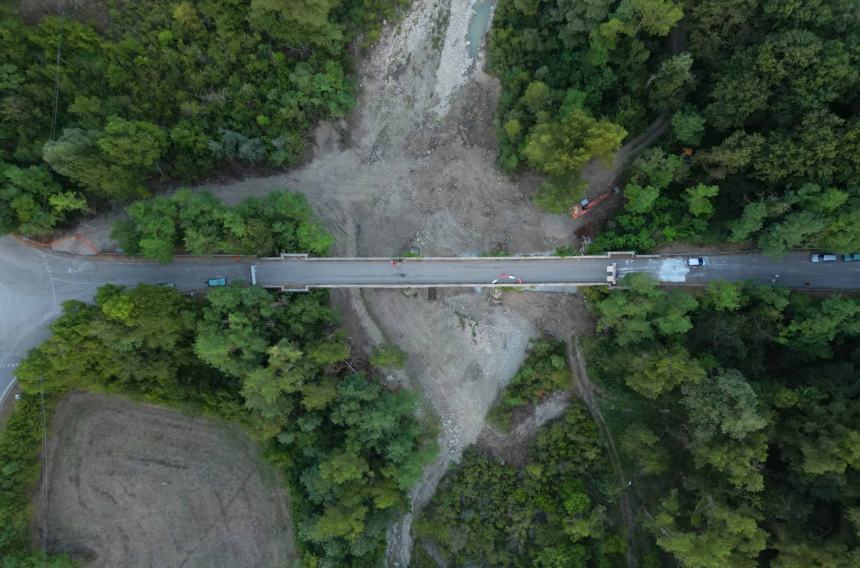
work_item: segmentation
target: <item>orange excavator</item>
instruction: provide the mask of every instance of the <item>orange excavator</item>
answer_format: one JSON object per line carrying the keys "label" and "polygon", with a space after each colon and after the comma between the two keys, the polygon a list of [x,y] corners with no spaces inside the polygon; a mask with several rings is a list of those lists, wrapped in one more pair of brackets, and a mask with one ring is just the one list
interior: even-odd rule
{"label": "orange excavator", "polygon": [[591,200],[585,198],[571,208],[570,214],[573,219],[577,219],[585,215],[598,205],[613,195],[622,193],[620,189],[617,185],[610,191],[604,193]]}

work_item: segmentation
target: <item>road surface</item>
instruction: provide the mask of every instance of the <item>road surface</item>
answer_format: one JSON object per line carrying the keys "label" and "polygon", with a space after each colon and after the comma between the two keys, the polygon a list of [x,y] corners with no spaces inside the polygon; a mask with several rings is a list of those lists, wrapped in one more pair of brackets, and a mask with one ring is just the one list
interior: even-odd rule
{"label": "road surface", "polygon": [[288,257],[283,260],[261,259],[257,264],[257,281],[260,285],[288,289],[352,287],[452,287],[499,286],[525,286],[553,286],[606,284],[607,266],[615,264],[619,278],[633,272],[645,272],[666,283],[703,285],[712,280],[744,281],[749,280],[763,284],[771,284],[775,274],[780,274],[775,285],[796,288],[851,290],[860,289],[860,262],[810,263],[808,253],[796,252],[779,259],[757,254],[742,253],[706,256],[706,265],[699,267],[687,267],[686,256],[646,257],[615,256],[611,257],[547,257],[441,258],[405,259],[394,265],[386,258],[345,259]]}
{"label": "road surface", "polygon": [[778,260],[755,254],[710,255],[704,267],[687,267],[685,257],[511,257],[495,258],[411,259],[392,265],[390,259],[307,259],[275,260],[240,257],[182,258],[164,265],[118,257],[79,257],[48,252],[29,247],[9,237],[0,238],[0,401],[12,386],[14,368],[30,349],[47,337],[49,323],[59,316],[64,300],[92,301],[98,287],[106,283],[126,285],[172,283],[182,291],[204,290],[208,278],[225,278],[229,281],[249,281],[251,265],[257,265],[257,283],[265,286],[303,289],[309,287],[413,287],[542,286],[606,284],[607,266],[615,264],[619,277],[632,272],[648,272],[663,283],[702,285],[712,280],[753,281],[769,285],[777,272],[780,276],[775,284],[795,288],[851,290],[860,289],[860,262],[811,264],[807,253],[794,253]]}

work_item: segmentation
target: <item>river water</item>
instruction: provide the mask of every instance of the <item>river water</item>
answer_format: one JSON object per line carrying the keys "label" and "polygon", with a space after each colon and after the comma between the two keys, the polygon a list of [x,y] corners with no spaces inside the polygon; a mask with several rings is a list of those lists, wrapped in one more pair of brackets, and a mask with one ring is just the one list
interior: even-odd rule
{"label": "river water", "polygon": [[490,30],[492,13],[496,5],[496,0],[480,0],[472,6],[472,14],[469,21],[467,33],[468,53],[472,61],[476,60],[481,49],[484,36]]}

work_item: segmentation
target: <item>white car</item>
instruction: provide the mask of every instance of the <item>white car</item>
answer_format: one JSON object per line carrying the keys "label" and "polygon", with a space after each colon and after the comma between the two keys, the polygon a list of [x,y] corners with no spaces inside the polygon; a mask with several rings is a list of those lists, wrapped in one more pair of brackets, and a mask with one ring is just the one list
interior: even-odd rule
{"label": "white car", "polygon": [[837,259],[836,255],[831,253],[814,253],[810,255],[810,261],[814,263],[825,262],[835,262]]}
{"label": "white car", "polygon": [[692,257],[687,259],[687,265],[692,267],[697,266],[704,266],[706,263],[706,257]]}

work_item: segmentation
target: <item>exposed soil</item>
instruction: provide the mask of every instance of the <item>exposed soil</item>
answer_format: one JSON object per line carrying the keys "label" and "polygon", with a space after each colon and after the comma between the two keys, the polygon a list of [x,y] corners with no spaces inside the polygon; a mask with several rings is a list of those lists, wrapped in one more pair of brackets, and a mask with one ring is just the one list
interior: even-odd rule
{"label": "exposed soil", "polygon": [[46,532],[49,551],[66,552],[86,561],[90,567],[193,567],[232,566],[255,567],[288,566],[296,559],[287,499],[278,475],[261,461],[260,449],[236,426],[188,416],[166,409],[102,395],[73,393],[59,403],[51,429],[46,472],[48,479],[47,507],[41,490],[34,505],[35,515],[34,541],[40,547]]}

